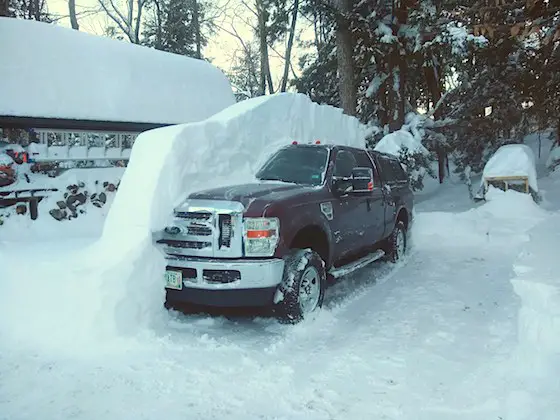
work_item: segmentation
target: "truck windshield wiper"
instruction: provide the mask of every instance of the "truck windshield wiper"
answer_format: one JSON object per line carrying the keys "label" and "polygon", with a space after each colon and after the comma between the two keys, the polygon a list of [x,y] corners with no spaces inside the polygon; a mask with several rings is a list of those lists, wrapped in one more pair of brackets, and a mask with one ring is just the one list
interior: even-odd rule
{"label": "truck windshield wiper", "polygon": [[294,183],[294,181],[276,177],[268,177],[266,178],[259,178],[260,180],[265,181],[277,181],[290,183]]}

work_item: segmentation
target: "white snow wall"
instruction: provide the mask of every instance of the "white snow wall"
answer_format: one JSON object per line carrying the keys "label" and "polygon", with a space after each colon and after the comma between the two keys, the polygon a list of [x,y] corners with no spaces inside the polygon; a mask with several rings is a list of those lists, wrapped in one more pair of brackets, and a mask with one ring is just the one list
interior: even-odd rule
{"label": "white snow wall", "polygon": [[319,140],[323,143],[347,145],[359,147],[365,147],[365,127],[355,118],[344,115],[340,109],[329,106],[314,104],[306,95],[286,93],[241,102],[202,122],[148,131],[140,135],[134,145],[128,167],[123,177],[116,197],[107,218],[103,236],[110,239],[114,234],[138,237],[163,228],[174,207],[182,202],[189,193],[206,188],[253,181],[257,170],[270,154],[293,141],[304,143]]}
{"label": "white snow wall", "polygon": [[222,72],[208,62],[89,34],[41,22],[0,17],[0,106],[0,115],[109,121],[178,124],[204,120],[236,102],[229,82]]}

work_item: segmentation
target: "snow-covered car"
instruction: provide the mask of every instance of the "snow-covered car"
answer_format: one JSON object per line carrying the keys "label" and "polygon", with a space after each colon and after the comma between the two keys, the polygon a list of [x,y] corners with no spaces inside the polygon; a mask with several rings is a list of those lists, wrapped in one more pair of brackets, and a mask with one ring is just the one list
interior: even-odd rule
{"label": "snow-covered car", "polygon": [[280,318],[289,321],[298,321],[321,307],[328,279],[334,280],[384,256],[395,262],[406,250],[408,229],[412,220],[413,196],[406,174],[396,157],[346,146],[294,144],[281,149],[268,160],[257,174],[258,182],[193,193],[174,211],[175,217],[173,224],[160,233],[156,243],[167,258],[166,279],[166,302],[168,307],[195,305],[222,307],[272,307]]}
{"label": "snow-covered car", "polygon": [[521,144],[508,144],[500,147],[485,165],[483,172],[480,189],[476,197],[478,199],[483,199],[486,193],[491,186],[505,191],[512,190],[525,193],[537,197],[538,191],[537,176],[534,153],[527,145]]}

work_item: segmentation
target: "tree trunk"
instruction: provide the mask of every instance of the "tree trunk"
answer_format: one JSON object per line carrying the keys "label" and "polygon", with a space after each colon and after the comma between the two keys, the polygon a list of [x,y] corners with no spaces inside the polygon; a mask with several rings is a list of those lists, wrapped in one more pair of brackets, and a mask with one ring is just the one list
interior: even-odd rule
{"label": "tree trunk", "polygon": [[344,112],[349,115],[356,115],[357,111],[357,91],[354,71],[353,48],[353,39],[347,15],[350,11],[352,7],[352,0],[337,0],[338,15],[336,29],[336,41],[339,84],[339,91],[341,106]]}
{"label": "tree trunk", "polygon": [[68,0],[69,14],[72,29],[77,30],[79,30],[79,24],[77,19],[76,10],[76,5],[75,0]]}
{"label": "tree trunk", "polygon": [[294,0],[293,7],[293,11],[292,18],[286,50],[284,68],[283,76],[281,84],[280,92],[285,92],[287,87],[289,72],[291,61],[291,55],[295,34],[296,25],[299,6],[299,0]]}
{"label": "tree trunk", "polygon": [[[429,65],[424,67],[424,72],[427,86],[434,106],[436,106],[442,97],[442,90],[440,76],[440,72],[437,63],[436,64],[434,58],[431,54],[427,59]],[[438,174],[440,185],[445,178],[445,174],[447,155],[443,146],[438,143],[436,147],[436,152],[438,160]],[[434,111],[434,119],[437,120],[441,118],[442,114],[442,109],[441,106]]]}
{"label": "tree trunk", "polygon": [[5,17],[9,16],[9,0],[0,0],[0,16],[4,16]]}
{"label": "tree trunk", "polygon": [[260,87],[260,94],[265,95],[266,91],[267,69],[268,60],[267,53],[266,30],[266,24],[263,7],[261,2],[257,0],[256,4],[257,12],[258,24],[259,44],[260,66],[260,79],[259,83]]}
{"label": "tree trunk", "polygon": [[557,139],[556,141],[558,146],[560,146],[560,118],[559,116],[557,123]]}
{"label": "tree trunk", "polygon": [[193,25],[195,33],[196,53],[195,58],[202,59],[202,40],[200,23],[199,12],[199,5],[198,0],[193,0]]}

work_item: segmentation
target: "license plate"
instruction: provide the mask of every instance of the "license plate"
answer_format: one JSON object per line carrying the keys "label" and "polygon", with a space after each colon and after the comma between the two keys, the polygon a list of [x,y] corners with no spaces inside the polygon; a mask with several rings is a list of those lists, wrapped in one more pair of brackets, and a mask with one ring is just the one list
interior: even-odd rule
{"label": "license plate", "polygon": [[181,290],[183,285],[182,280],[182,273],[178,271],[166,271],[165,274],[165,281],[166,285],[165,287],[169,289]]}

